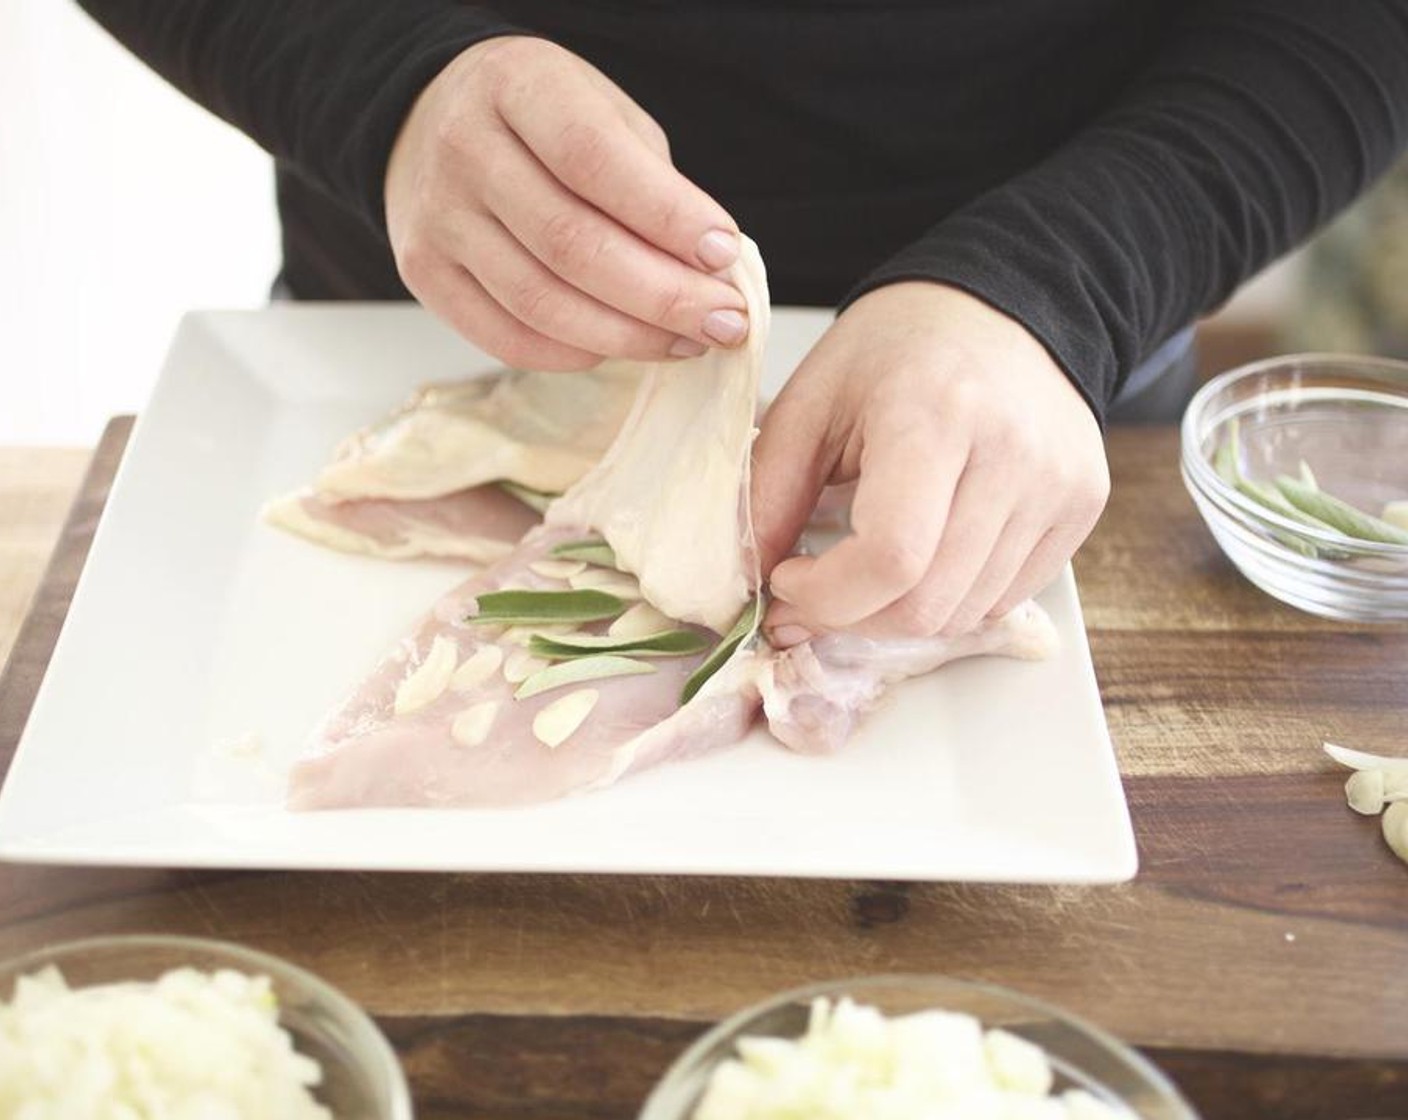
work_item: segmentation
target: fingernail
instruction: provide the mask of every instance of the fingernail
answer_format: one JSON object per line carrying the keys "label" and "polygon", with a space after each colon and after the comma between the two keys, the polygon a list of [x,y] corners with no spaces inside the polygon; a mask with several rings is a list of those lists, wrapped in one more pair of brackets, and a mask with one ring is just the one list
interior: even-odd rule
{"label": "fingernail", "polygon": [[772,629],[769,633],[770,642],[776,647],[785,648],[800,644],[811,639],[813,635],[809,630],[802,626],[794,624],[783,624]]}
{"label": "fingernail", "polygon": [[722,345],[733,346],[743,341],[748,332],[748,321],[746,315],[734,310],[716,310],[708,314],[703,321],[702,328],[703,333]]}
{"label": "fingernail", "polygon": [[714,229],[702,236],[696,250],[698,258],[705,267],[714,271],[725,269],[735,262],[739,254],[739,246],[737,236],[722,229]]}
{"label": "fingernail", "polygon": [[708,347],[697,341],[689,338],[679,337],[673,342],[668,351],[669,356],[677,358],[692,358],[697,357],[707,352]]}

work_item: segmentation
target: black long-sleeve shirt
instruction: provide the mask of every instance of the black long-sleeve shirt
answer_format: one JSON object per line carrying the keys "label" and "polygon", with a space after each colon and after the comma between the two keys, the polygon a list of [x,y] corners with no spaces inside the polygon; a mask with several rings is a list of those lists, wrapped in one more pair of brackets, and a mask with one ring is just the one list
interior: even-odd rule
{"label": "black long-sleeve shirt", "polygon": [[1043,341],[1100,413],[1131,368],[1169,334],[1225,299],[1242,280],[1306,236],[1361,191],[1408,142],[1408,0],[1003,0],[498,0],[492,10],[441,0],[79,0],[116,36],[187,93],[249,134],[276,157],[287,286],[301,298],[405,298],[385,237],[382,186],[391,144],[416,94],[461,49],[510,31],[546,36],[596,64],[665,127],[679,169],[715,196],[761,245],[778,302],[840,304],[886,282],[921,277],[961,286],[1017,318]]}

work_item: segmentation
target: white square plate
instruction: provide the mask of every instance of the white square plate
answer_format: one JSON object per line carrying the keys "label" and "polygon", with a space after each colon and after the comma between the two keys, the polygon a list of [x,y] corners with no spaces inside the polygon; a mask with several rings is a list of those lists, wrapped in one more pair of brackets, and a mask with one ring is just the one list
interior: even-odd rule
{"label": "white square plate", "polygon": [[[0,799],[0,856],[12,860],[136,865],[738,874],[945,880],[1098,882],[1127,879],[1137,868],[1133,838],[1069,571],[1042,597],[1063,639],[1060,655],[1042,664],[990,659],[959,663],[900,687],[834,758],[792,755],[759,730],[738,746],[631,777],[611,789],[547,805],[507,810],[352,810],[295,815],[282,808],[278,776],[316,723],[463,570],[444,563],[389,563],[325,551],[262,525],[256,516],[264,499],[309,479],[341,437],[396,405],[419,382],[475,374],[495,366],[413,306],[341,305],[188,315],[121,466],[64,628]],[[781,310],[775,317],[766,384],[773,392],[830,319],[824,312]],[[257,735],[266,770],[217,746]]]}

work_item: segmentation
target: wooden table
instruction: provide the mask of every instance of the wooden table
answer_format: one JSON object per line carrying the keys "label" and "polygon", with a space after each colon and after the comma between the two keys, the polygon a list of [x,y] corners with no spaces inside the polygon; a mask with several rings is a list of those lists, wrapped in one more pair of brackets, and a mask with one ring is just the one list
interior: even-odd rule
{"label": "wooden table", "polygon": [[[1179,484],[1174,430],[1116,430],[1109,441],[1116,488],[1108,512],[1077,565],[1098,675],[1138,834],[1143,868],[1133,884],[1093,888],[649,877],[223,872],[0,867],[0,957],[63,938],[106,932],[163,931],[234,939],[293,959],[341,987],[376,1015],[403,1055],[422,1118],[628,1118],[672,1058],[711,1020],[786,986],[851,975],[914,970],[993,980],[1066,1006],[1140,1046],[1174,1077],[1208,1120],[1408,1117],[1408,869],[1387,852],[1376,823],[1345,808],[1339,774],[1319,754],[1320,738],[1408,753],[1408,631],[1319,621],[1277,604],[1244,582],[1218,553]],[[116,420],[102,440],[0,685],[0,769],[8,763],[73,588],[130,423]],[[0,511],[15,509],[63,480],[71,464],[55,461],[53,481],[21,452],[4,452],[0,477]],[[0,588],[34,579],[40,559],[24,549],[0,551]]]}

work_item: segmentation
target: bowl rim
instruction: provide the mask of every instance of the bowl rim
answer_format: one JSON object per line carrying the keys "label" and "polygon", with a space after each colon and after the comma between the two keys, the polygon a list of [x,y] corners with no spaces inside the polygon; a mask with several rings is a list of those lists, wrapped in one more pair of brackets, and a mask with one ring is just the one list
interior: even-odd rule
{"label": "bowl rim", "polygon": [[1301,366],[1359,366],[1399,375],[1404,379],[1404,393],[1408,397],[1408,361],[1370,355],[1313,351],[1272,356],[1237,366],[1213,377],[1198,389],[1185,408],[1180,424],[1180,447],[1186,482],[1195,485],[1224,506],[1230,505],[1245,519],[1264,524],[1317,544],[1343,549],[1347,546],[1363,556],[1402,559],[1408,556],[1408,545],[1355,539],[1339,533],[1328,532],[1292,519],[1248,497],[1220,477],[1199,449],[1200,439],[1196,428],[1207,409],[1209,400],[1235,382],[1282,367]]}
{"label": "bowl rim", "polygon": [[682,1052],[655,1084],[638,1114],[638,1120],[654,1120],[666,1093],[711,1050],[732,1036],[737,1036],[750,1021],[790,1003],[809,1003],[817,997],[845,995],[863,988],[903,988],[938,984],[993,996],[1070,1026],[1129,1066],[1169,1103],[1181,1111],[1183,1120],[1198,1120],[1197,1114],[1168,1077],[1159,1068],[1132,1047],[1091,1022],[1056,1005],[1005,986],[981,980],[972,980],[943,973],[881,973],[818,982],[789,989],[754,1003],[719,1021]]}
{"label": "bowl rim", "polygon": [[[405,1073],[392,1046],[371,1015],[332,984],[311,971],[274,954],[226,940],[183,935],[134,933],[102,935],[59,941],[0,959],[0,972],[21,976],[28,966],[63,965],[62,960],[96,950],[131,948],[202,952],[230,958],[232,968],[237,964],[248,971],[286,978],[310,989],[321,1003],[325,1005],[365,1043],[383,1071],[390,1093],[391,1120],[413,1120],[413,1105]],[[0,1000],[8,997],[1,991]]]}

